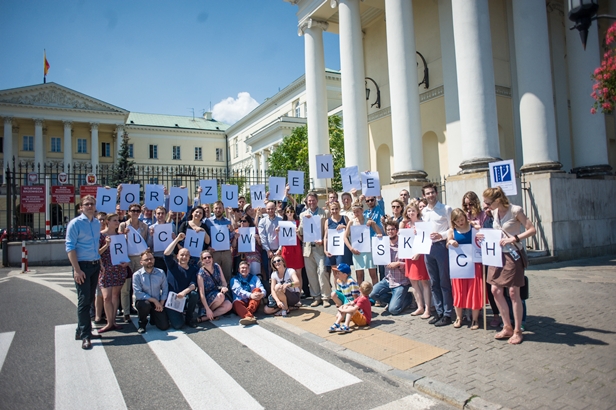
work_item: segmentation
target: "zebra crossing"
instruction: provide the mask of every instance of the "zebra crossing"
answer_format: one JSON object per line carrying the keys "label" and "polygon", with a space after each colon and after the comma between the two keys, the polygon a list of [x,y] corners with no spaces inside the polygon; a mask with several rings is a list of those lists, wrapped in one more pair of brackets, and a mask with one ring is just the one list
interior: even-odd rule
{"label": "zebra crossing", "polygon": [[[297,346],[278,335],[260,326],[240,327],[236,320],[226,319],[202,333],[218,332],[228,336],[224,343],[228,349],[234,342],[233,351],[242,350],[248,357],[257,356],[262,359],[259,372],[265,375],[271,375],[278,371],[287,376],[280,386],[283,391],[304,390],[310,392],[300,400],[314,400],[314,407],[320,407],[333,397],[353,397],[354,391],[367,393],[367,397],[377,397],[377,402],[370,407],[360,406],[360,408],[405,409],[426,409],[447,408],[434,400],[406,390],[395,393],[382,391],[383,386],[377,386],[345,369]],[[258,409],[288,407],[289,403],[276,407],[270,397],[274,391],[248,389],[239,383],[233,375],[219,363],[221,357],[211,357],[203,347],[194,340],[201,332],[168,331],[164,332],[150,327],[144,335],[130,337],[141,338],[151,353],[148,358],[143,352],[126,364],[137,368],[147,362],[156,374],[163,369],[173,381],[185,402],[181,405],[176,402],[160,403],[160,407],[200,409]],[[136,407],[124,398],[130,392],[120,386],[126,382],[119,379],[111,362],[109,350],[105,348],[106,339],[93,339],[93,349],[85,352],[74,339],[75,324],[56,326],[54,335],[55,357],[55,409],[79,409],[85,407],[99,409],[124,409]],[[0,374],[4,359],[10,352],[10,348],[15,332],[0,333]],[[149,371],[132,374],[134,384],[141,385],[147,390],[149,376]],[[294,408],[304,408],[295,404]]]}

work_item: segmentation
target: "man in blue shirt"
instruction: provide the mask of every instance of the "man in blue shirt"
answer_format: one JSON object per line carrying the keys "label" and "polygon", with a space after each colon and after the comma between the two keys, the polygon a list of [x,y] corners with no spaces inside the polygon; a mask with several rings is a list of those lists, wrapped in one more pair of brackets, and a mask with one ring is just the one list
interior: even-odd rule
{"label": "man in blue shirt", "polygon": [[135,299],[135,306],[138,312],[139,318],[139,324],[138,333],[146,333],[147,318],[150,314],[150,323],[154,325],[163,331],[169,329],[169,320],[164,307],[168,294],[168,285],[167,278],[164,272],[154,266],[155,263],[152,251],[148,249],[139,255],[142,268],[134,272],[132,285]]}
{"label": "man in blue shirt", "polygon": [[99,274],[105,272],[101,263],[98,246],[100,235],[100,221],[94,217],[95,213],[96,199],[89,195],[81,198],[81,214],[69,222],[66,233],[66,241],[65,246],[68,257],[73,269],[73,274],[78,297],[77,312],[78,324],[75,338],[82,341],[82,349],[91,349],[92,327],[90,317],[90,307],[95,295]]}

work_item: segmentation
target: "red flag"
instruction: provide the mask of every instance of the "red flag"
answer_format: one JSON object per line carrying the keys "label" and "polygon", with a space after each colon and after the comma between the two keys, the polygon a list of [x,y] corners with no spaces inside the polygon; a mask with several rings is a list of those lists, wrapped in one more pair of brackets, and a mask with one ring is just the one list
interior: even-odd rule
{"label": "red flag", "polygon": [[50,65],[47,59],[46,58],[46,51],[44,51],[44,76],[46,76],[50,67]]}

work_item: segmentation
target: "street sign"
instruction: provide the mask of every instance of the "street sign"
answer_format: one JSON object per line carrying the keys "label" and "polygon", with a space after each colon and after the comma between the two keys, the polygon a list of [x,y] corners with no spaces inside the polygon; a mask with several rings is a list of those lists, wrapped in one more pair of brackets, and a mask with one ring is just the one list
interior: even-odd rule
{"label": "street sign", "polygon": [[56,204],[71,203],[75,203],[75,190],[74,186],[70,185],[64,185],[60,186],[51,186],[51,203]]}
{"label": "street sign", "polygon": [[20,195],[20,209],[21,213],[45,213],[45,186],[41,185],[36,186],[21,186]]}
{"label": "street sign", "polygon": [[81,185],[79,191],[80,197],[82,198],[85,196],[90,195],[96,198],[97,193],[97,189],[101,186],[97,185]]}

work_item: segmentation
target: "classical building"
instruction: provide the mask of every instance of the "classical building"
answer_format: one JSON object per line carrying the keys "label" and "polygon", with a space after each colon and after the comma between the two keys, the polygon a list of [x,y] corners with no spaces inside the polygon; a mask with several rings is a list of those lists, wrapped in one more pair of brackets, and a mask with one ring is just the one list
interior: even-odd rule
{"label": "classical building", "polygon": [[[608,203],[616,194],[616,184],[611,173],[616,164],[616,137],[614,115],[590,114],[592,85],[589,77],[599,65],[607,22],[593,23],[589,31],[586,49],[582,47],[578,32],[569,30],[567,0],[285,0],[297,7],[298,28],[305,42],[306,104],[308,109],[309,149],[311,158],[328,152],[326,99],[323,59],[323,31],[339,34],[342,102],[346,165],[379,171],[384,188],[385,198],[396,196],[402,186],[410,189],[412,196],[418,196],[424,180],[446,176],[447,203],[460,207],[462,195],[469,190],[481,193],[488,185],[487,164],[498,159],[513,159],[524,180],[514,203],[528,202],[526,208],[540,228],[536,246],[562,258],[616,251],[616,211]],[[366,102],[365,78],[373,79],[380,92],[380,104]],[[599,13],[616,14],[614,2],[602,2]],[[600,230],[600,240],[590,238]]]}
{"label": "classical building", "polygon": [[[269,155],[284,138],[290,134],[295,128],[306,125],[309,110],[307,101],[306,82],[306,76],[303,75],[292,83],[264,102],[226,130],[228,140],[230,157],[229,161],[231,170],[243,170],[248,169],[259,172],[267,170]],[[339,111],[342,103],[341,99],[340,76],[339,72],[327,69],[323,67],[323,72],[320,76],[323,80],[325,100],[323,110],[328,115],[332,115]]]}

